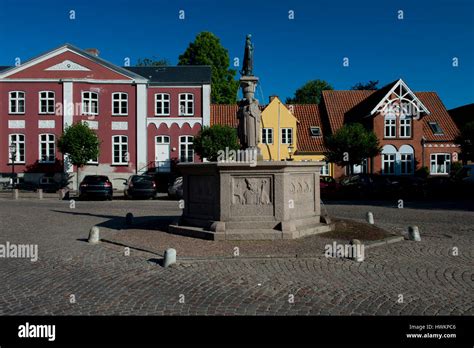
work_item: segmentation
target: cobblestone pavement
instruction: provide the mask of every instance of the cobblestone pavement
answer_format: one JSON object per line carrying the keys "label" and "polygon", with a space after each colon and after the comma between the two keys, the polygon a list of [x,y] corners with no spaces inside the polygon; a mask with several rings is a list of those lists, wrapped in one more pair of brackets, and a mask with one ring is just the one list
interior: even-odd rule
{"label": "cobblestone pavement", "polygon": [[[388,206],[333,203],[326,206],[331,215],[361,220],[370,209],[374,214],[377,225],[398,233],[403,233],[408,225],[418,224],[422,237],[422,242],[405,241],[367,250],[365,262],[359,263],[347,259],[325,258],[236,259],[205,261],[187,261],[171,268],[163,268],[157,264],[158,255],[132,249],[129,256],[124,255],[123,246],[106,243],[91,245],[83,241],[92,225],[101,224],[104,235],[114,233],[116,217],[123,217],[133,204],[134,216],[177,215],[179,211],[174,201],[149,201],[77,202],[75,209],[70,209],[69,203],[51,199],[14,201],[0,198],[0,243],[39,244],[39,259],[36,263],[26,259],[0,258],[0,315],[128,315],[132,314],[171,315],[177,314],[192,315],[306,315],[375,314],[434,315],[449,314],[474,315],[474,213],[470,211],[419,209],[407,203],[404,210]],[[454,248],[458,248],[459,255],[453,256]]]}

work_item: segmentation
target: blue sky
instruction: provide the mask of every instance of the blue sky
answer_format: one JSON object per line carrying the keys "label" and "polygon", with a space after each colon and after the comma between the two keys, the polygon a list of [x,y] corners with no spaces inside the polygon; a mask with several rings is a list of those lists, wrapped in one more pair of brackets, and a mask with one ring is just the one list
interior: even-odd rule
{"label": "blue sky", "polygon": [[[151,0],[147,1],[113,0],[30,0],[24,1],[0,0],[0,65],[13,65],[16,57],[25,60],[67,42],[82,48],[97,47],[101,57],[115,64],[123,65],[125,57],[130,57],[133,65],[138,58],[156,56],[166,58],[175,65],[178,57],[200,31],[212,31],[229,51],[230,57],[242,57],[245,35],[251,32],[255,47],[255,73],[261,81],[258,97],[266,103],[269,95],[276,94],[283,99],[292,95],[299,86],[311,79],[325,79],[336,89],[348,89],[358,81],[379,80],[382,85],[402,77],[414,91],[436,91],[448,108],[474,102],[474,0],[404,0],[400,1],[370,0],[347,1],[269,0],[238,1],[208,0]],[[452,57],[458,57],[460,65],[456,68],[452,67]],[[76,10],[76,20],[69,20],[69,10]],[[397,20],[397,10],[404,10],[404,20]],[[185,10],[185,20],[178,19],[179,10]],[[349,67],[343,67],[343,57],[349,57]],[[287,19],[290,9],[296,14],[293,20]]]}

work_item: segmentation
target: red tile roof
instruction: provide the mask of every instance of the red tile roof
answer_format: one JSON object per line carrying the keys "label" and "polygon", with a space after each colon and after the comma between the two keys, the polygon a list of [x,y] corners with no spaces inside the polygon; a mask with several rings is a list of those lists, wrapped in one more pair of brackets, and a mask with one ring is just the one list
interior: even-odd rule
{"label": "red tile roof", "polygon": [[[319,110],[319,106],[316,104],[293,104],[292,106],[288,105],[286,106],[291,110],[293,110],[293,114],[299,122],[297,125],[297,152],[316,152],[320,153],[325,151],[323,135],[323,126]],[[321,136],[315,137],[310,134],[310,129],[313,126],[321,128]]]}
{"label": "red tile roof", "polygon": [[[331,132],[335,132],[347,121],[349,117],[354,120],[368,115],[370,107],[364,104],[381,95],[380,91],[363,91],[355,90],[335,91],[331,91],[323,91],[323,101],[324,107],[329,123]],[[458,128],[452,119],[438,96],[435,92],[414,92],[415,94],[426,107],[430,111],[429,115],[422,116],[423,126],[423,134],[428,141],[432,140],[453,141],[458,133]],[[434,135],[428,124],[433,121],[436,121],[444,132],[444,135]],[[369,102],[371,107],[373,102]],[[379,98],[379,102],[383,97]]]}
{"label": "red tile roof", "polygon": [[211,104],[210,123],[211,126],[215,124],[227,125],[236,128],[238,124],[237,114],[238,110],[238,104]]}
{"label": "red tile roof", "polygon": [[327,113],[327,117],[329,122],[330,132],[333,133],[343,126],[345,120],[345,116],[347,112],[367,99],[368,97],[376,92],[371,90],[324,90],[322,93],[323,105],[322,105]]}
{"label": "red tile roof", "polygon": [[[425,138],[429,141],[435,140],[450,141],[454,141],[459,133],[458,128],[439,97],[435,92],[415,92],[416,95],[431,113],[421,118],[423,125],[423,131]],[[428,123],[431,122],[436,121],[443,131],[444,135],[434,135]]]}

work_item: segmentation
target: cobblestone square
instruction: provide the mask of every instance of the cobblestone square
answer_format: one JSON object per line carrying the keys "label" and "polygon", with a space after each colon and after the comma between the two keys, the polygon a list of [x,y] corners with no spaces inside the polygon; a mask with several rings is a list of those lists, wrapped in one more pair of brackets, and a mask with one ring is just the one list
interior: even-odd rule
{"label": "cobblestone square", "polygon": [[404,241],[370,249],[361,263],[346,259],[327,258],[323,255],[311,257],[252,258],[240,257],[224,259],[188,259],[170,268],[163,268],[156,262],[161,258],[164,248],[131,248],[128,256],[124,245],[103,242],[97,245],[86,243],[89,230],[93,225],[99,225],[102,239],[112,239],[115,233],[139,233],[132,229],[123,230],[125,213],[132,212],[137,220],[157,216],[178,216],[180,212],[176,201],[162,200],[146,201],[76,202],[75,208],[70,208],[70,203],[52,198],[41,200],[0,198],[0,243],[38,244],[39,261],[17,258],[0,258],[0,315],[329,315],[474,315],[474,214],[461,205],[405,203],[405,209],[398,209],[395,203],[350,204],[346,202],[325,204],[331,216],[363,221],[367,211],[373,211],[377,226],[402,235],[410,225],[418,225],[421,233],[422,242]]}

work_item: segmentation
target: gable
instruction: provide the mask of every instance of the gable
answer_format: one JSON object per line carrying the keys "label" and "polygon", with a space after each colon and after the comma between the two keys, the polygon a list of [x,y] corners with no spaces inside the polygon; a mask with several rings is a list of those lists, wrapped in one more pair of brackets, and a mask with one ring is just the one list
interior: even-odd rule
{"label": "gable", "polygon": [[431,113],[411,89],[406,85],[402,79],[400,79],[394,84],[386,94],[371,111],[369,115],[374,115],[379,113],[383,114],[392,113],[398,113],[402,110],[414,117],[418,118],[422,115],[430,114]]}
{"label": "gable", "polygon": [[288,125],[296,126],[297,120],[296,118],[284,104],[276,97],[267,105],[266,105],[262,112],[262,123],[263,121],[262,127],[270,127],[273,125],[277,126],[278,120],[278,113],[280,118],[280,127],[284,127]]}
{"label": "gable", "polygon": [[114,80],[133,80],[137,77],[144,80],[144,78],[126,70],[109,63],[97,57],[94,57],[81,50],[73,48],[72,46],[67,45],[58,49],[51,51],[11,69],[4,71],[0,74],[0,78],[17,79],[68,79],[66,78],[81,79]]}

